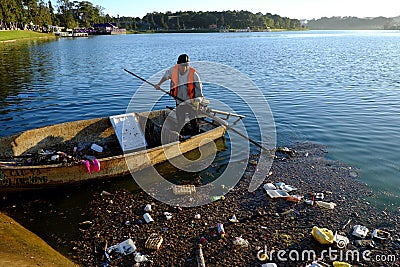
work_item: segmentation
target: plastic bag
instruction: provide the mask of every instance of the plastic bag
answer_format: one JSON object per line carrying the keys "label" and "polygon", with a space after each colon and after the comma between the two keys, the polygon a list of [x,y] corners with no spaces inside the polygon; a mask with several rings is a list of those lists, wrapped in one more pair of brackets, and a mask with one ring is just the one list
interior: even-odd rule
{"label": "plastic bag", "polygon": [[332,231],[325,228],[319,228],[316,226],[315,225],[312,229],[312,235],[319,243],[324,245],[327,244],[332,244],[334,241],[334,236]]}

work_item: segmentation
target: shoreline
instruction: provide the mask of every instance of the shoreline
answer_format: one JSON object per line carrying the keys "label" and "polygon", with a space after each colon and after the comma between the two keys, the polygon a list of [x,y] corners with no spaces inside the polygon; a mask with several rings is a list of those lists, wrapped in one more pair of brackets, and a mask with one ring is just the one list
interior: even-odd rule
{"label": "shoreline", "polygon": [[[270,199],[261,187],[251,194],[246,190],[255,167],[254,162],[250,161],[244,177],[234,188],[225,195],[225,199],[203,206],[191,208],[174,208],[153,199],[143,192],[133,194],[124,190],[112,192],[110,196],[94,196],[87,212],[91,219],[85,227],[81,227],[81,238],[73,243],[75,252],[70,258],[82,265],[97,265],[105,264],[104,247],[115,245],[129,238],[133,240],[139,252],[149,257],[153,262],[140,263],[146,266],[196,266],[196,250],[200,240],[208,240],[202,245],[206,266],[261,266],[266,261],[260,261],[257,257],[257,252],[267,247],[269,251],[290,250],[302,251],[312,249],[318,254],[332,246],[321,245],[312,238],[311,231],[314,226],[323,227],[346,236],[351,240],[346,250],[366,251],[369,247],[355,247],[354,242],[357,238],[351,235],[354,224],[367,226],[371,232],[375,229],[387,230],[395,239],[390,241],[377,242],[370,257],[383,253],[396,256],[396,262],[388,262],[386,266],[396,266],[400,261],[400,253],[397,247],[396,239],[400,238],[397,232],[400,222],[399,214],[379,210],[368,203],[366,199],[373,196],[372,190],[355,179],[356,171],[346,164],[326,159],[326,149],[322,146],[308,143],[298,145],[293,149],[297,151],[293,157],[283,154],[278,155],[265,182],[283,182],[299,189],[293,193],[303,195],[312,192],[324,192],[326,201],[337,203],[335,209],[331,210],[302,203],[289,202],[284,199]],[[157,252],[145,248],[146,240],[153,232],[165,239]],[[128,266],[135,261],[133,253],[110,263],[110,266]],[[143,219],[143,207],[150,202],[153,208],[151,215],[155,221],[147,225]],[[279,266],[305,266],[305,261],[280,261],[276,259],[271,260]],[[362,259],[346,261],[356,266],[377,266],[370,262]],[[238,236],[250,242],[248,247],[236,247],[233,242]],[[215,235],[218,223],[223,223],[226,231],[225,239]],[[167,220],[163,214],[166,210],[172,214],[172,220]],[[234,214],[239,222],[232,224],[229,220]],[[331,260],[324,258],[325,262],[332,264]],[[197,213],[200,219],[194,219]]]}

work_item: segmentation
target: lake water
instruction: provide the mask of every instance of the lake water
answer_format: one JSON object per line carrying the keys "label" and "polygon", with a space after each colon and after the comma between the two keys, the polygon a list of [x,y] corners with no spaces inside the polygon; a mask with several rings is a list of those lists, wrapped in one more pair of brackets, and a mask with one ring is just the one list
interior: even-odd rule
{"label": "lake water", "polygon": [[[50,42],[40,41],[0,45],[0,137],[32,128],[67,121],[124,113],[134,92],[143,83],[122,70],[127,68],[147,79],[157,72],[174,64],[179,54],[188,53],[193,61],[206,61],[220,63],[234,68],[248,76],[260,89],[268,101],[275,120],[278,145],[289,145],[295,142],[311,141],[328,145],[329,157],[345,162],[359,169],[360,180],[370,185],[379,196],[377,203],[389,207],[400,207],[400,161],[400,31],[306,31],[300,32],[173,34],[151,34],[108,36],[100,36],[78,39],[60,39]],[[204,92],[206,97],[225,100],[236,112],[248,115],[244,121],[252,136],[257,128],[247,108],[243,106],[236,96],[212,85],[205,85]],[[159,106],[174,105],[170,99],[163,97]]]}

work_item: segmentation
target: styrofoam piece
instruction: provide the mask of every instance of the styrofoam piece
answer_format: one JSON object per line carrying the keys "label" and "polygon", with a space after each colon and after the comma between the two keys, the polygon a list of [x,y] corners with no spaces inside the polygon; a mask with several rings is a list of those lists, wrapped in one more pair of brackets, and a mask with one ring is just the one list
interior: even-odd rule
{"label": "styrofoam piece", "polygon": [[117,259],[121,258],[122,256],[130,254],[136,251],[136,247],[132,239],[128,239],[122,242],[117,245],[114,245],[109,247],[105,250],[105,254],[107,258],[110,262]]}
{"label": "styrofoam piece", "polygon": [[361,238],[365,238],[368,232],[369,231],[367,227],[359,225],[355,225],[353,229],[353,233],[352,233],[353,235]]}
{"label": "styrofoam piece", "polygon": [[147,144],[145,137],[139,124],[138,117],[137,119],[136,113],[127,113],[129,114],[124,114],[112,116],[109,117],[121,147],[124,152],[137,150],[145,148]]}

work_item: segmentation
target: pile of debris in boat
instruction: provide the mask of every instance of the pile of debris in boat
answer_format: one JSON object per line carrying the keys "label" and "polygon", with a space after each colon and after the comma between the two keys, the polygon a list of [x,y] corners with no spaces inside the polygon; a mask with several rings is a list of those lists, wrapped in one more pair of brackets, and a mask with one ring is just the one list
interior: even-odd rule
{"label": "pile of debris in boat", "polygon": [[61,164],[65,166],[69,166],[79,164],[86,160],[94,161],[98,158],[103,158],[112,155],[112,151],[107,147],[103,147],[94,143],[81,143],[76,146],[72,147],[62,147],[64,146],[50,147],[45,149],[41,149],[34,153],[30,153],[19,156],[15,156],[8,158],[3,158],[7,161],[1,161],[0,164],[4,166],[33,166],[44,165]]}

